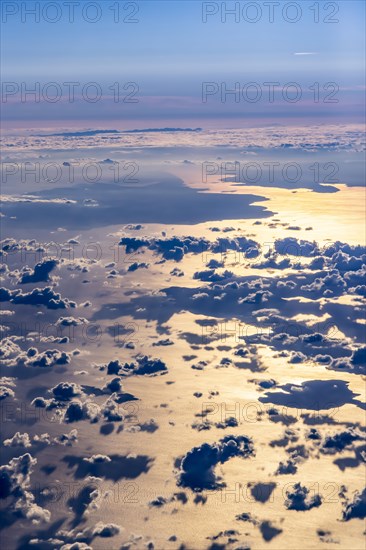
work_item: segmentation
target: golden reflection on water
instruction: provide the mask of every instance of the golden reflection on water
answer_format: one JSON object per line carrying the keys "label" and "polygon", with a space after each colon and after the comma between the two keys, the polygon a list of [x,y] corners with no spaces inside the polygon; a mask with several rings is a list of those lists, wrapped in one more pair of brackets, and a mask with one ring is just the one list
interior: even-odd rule
{"label": "golden reflection on water", "polygon": [[[334,193],[315,193],[306,189],[300,189],[295,192],[287,190],[279,189],[248,188],[248,192],[262,193],[270,200],[264,204],[268,209],[277,212],[282,221],[297,225],[304,228],[310,225],[313,229],[311,236],[317,240],[329,239],[343,241],[352,244],[362,244],[366,241],[364,223],[366,211],[366,197],[365,188],[352,187],[350,188],[343,184],[336,187],[341,191]],[[302,231],[299,237],[304,238]]]}

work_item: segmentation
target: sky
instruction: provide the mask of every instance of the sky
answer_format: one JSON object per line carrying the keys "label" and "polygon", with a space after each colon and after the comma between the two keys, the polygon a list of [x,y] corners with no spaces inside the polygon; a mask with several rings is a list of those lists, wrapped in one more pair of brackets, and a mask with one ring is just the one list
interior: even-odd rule
{"label": "sky", "polygon": [[[3,44],[7,45],[6,55],[2,59],[3,87],[2,92],[3,118],[7,125],[20,120],[69,121],[147,120],[216,119],[222,125],[238,117],[256,119],[322,117],[335,119],[346,118],[359,121],[363,114],[364,68],[364,49],[363,25],[365,18],[364,2],[351,0],[336,2],[224,2],[228,12],[238,6],[237,14],[226,13],[220,2],[169,1],[99,2],[74,2],[74,21],[70,22],[71,2],[58,2],[58,12],[51,2],[2,3]],[[300,101],[293,103],[283,100],[282,91],[286,84],[296,82],[303,94]],[[83,99],[82,88],[91,81],[101,87],[101,98],[94,103]],[[40,86],[39,103],[30,95],[21,98],[22,83],[26,89],[33,89],[38,81]],[[203,104],[202,88],[206,82],[215,83],[216,92]],[[246,96],[247,85],[254,82],[263,94],[258,102],[251,102],[253,87]],[[278,82],[274,105],[270,103],[267,82]],[[78,100],[71,104],[69,100],[69,89],[64,82],[79,82],[74,89]],[[56,83],[63,100],[52,102],[56,88],[49,87],[43,94],[43,86],[51,82]],[[336,106],[324,103],[327,93],[333,91],[339,101]],[[320,104],[314,104],[314,91],[310,89],[316,81],[320,87]],[[232,94],[221,96],[222,89],[230,90],[236,87],[239,92],[238,102]],[[133,91],[134,104],[123,101]],[[39,21],[29,12],[39,9]],[[116,105],[115,98],[117,81],[120,89]],[[323,88],[329,83],[340,88]],[[92,87],[87,93],[94,97]]]}
{"label": "sky", "polygon": [[[2,546],[8,550],[184,550],[292,550],[364,550],[366,510],[365,298],[366,294],[364,92],[364,1],[216,1],[42,0],[35,2],[0,1],[2,25],[2,117],[0,287],[0,527]],[[38,21],[29,13],[32,7],[41,13]],[[70,5],[76,10],[72,22],[68,17]],[[223,9],[239,9],[233,16]]]}

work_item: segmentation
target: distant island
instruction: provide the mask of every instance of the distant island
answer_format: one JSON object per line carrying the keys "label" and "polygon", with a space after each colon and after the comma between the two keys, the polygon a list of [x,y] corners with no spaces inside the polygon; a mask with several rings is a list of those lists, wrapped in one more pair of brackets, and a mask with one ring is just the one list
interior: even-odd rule
{"label": "distant island", "polygon": [[121,133],[143,133],[164,132],[201,132],[203,128],[170,128],[166,127],[168,128],[157,128],[139,129],[127,130]]}
{"label": "distant island", "polygon": [[115,129],[99,130],[91,130],[72,132],[64,132],[51,134],[47,134],[35,135],[31,137],[90,137],[101,134],[114,134],[147,133],[170,132],[201,132],[203,128],[170,128],[166,127],[164,128],[155,128],[139,129],[135,129],[120,131]]}

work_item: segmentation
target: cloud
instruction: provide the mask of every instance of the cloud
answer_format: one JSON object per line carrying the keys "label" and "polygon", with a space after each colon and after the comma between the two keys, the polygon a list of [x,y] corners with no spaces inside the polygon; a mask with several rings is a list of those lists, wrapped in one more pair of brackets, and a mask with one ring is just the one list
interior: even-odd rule
{"label": "cloud", "polygon": [[275,473],[275,475],[292,475],[296,473],[297,471],[297,466],[296,462],[292,459],[288,459],[287,462],[280,462],[278,467]]}
{"label": "cloud", "polygon": [[149,265],[149,264],[142,262],[133,262],[128,268],[128,272],[133,272],[139,269],[143,268],[148,269]]}
{"label": "cloud", "polygon": [[115,377],[110,381],[103,387],[103,391],[107,391],[112,393],[117,392],[117,393],[122,392],[122,382],[121,378],[117,377]]}
{"label": "cloud", "polygon": [[[64,416],[64,422],[71,423],[83,420],[90,420],[93,422],[97,420],[98,416],[98,412],[96,412],[95,405],[89,402],[84,402],[84,403],[79,400],[74,400],[68,405],[65,411]],[[40,406],[38,405],[35,403],[36,406]]]}
{"label": "cloud", "polygon": [[311,509],[315,507],[319,507],[322,503],[321,497],[317,494],[310,498],[310,490],[304,486],[299,483],[293,485],[293,489],[289,489],[285,492],[287,497],[285,503],[286,508],[290,510],[302,511],[306,511]]}
{"label": "cloud", "polygon": [[364,519],[366,516],[366,488],[361,492],[356,492],[355,496],[353,501],[347,503],[344,508],[342,512],[342,516],[344,521],[348,521],[354,518]]}
{"label": "cloud", "polygon": [[104,538],[110,538],[120,533],[122,529],[119,525],[111,523],[104,524],[103,522],[98,522],[94,528],[92,532],[93,536],[98,536]]}
{"label": "cloud", "polygon": [[[230,239],[221,237],[214,241],[209,241],[204,237],[199,238],[192,236],[187,236],[181,237],[175,236],[167,238],[151,238],[145,237],[141,238],[125,236],[121,238],[119,245],[126,247],[126,253],[129,254],[135,252],[141,248],[146,247],[150,250],[162,255],[163,259],[170,260],[181,261],[185,254],[202,254],[209,251],[213,253],[220,254],[230,251],[236,251],[243,254],[243,257],[252,258],[259,255],[260,245],[253,240],[242,236]],[[212,259],[208,266],[210,268],[221,267],[221,264]]]}
{"label": "cloud", "polygon": [[3,444],[4,446],[13,447],[25,447],[23,448],[31,447],[31,442],[28,433],[25,433],[21,434],[20,432],[16,432],[13,437],[8,439],[4,440]]}
{"label": "cloud", "polygon": [[15,394],[13,390],[5,385],[0,385],[0,401],[4,400],[10,397],[14,398],[15,396]]}
{"label": "cloud", "polygon": [[62,434],[58,436],[55,437],[53,441],[58,444],[60,444],[66,446],[72,446],[73,444],[78,442],[78,432],[76,429],[72,429],[68,434]]}
{"label": "cloud", "polygon": [[71,400],[70,399],[75,396],[80,395],[82,389],[75,383],[71,382],[61,382],[52,388],[52,392],[56,398],[65,401]]}
{"label": "cloud", "polygon": [[154,358],[151,358],[147,356],[141,356],[137,358],[137,365],[135,364],[132,365],[132,370],[131,374],[142,375],[152,375],[163,374],[168,371],[166,364],[162,360]]}
{"label": "cloud", "polygon": [[41,282],[48,282],[50,279],[49,275],[55,268],[58,264],[58,260],[46,260],[37,264],[36,264],[33,271],[29,270],[22,273],[19,283],[21,284],[25,284]]}
{"label": "cloud", "polygon": [[65,352],[60,351],[56,349],[48,349],[42,352],[40,352],[36,347],[30,347],[27,351],[23,351],[17,344],[14,337],[3,338],[1,343],[0,354],[4,366],[11,368],[12,367],[19,367],[23,366],[28,367],[38,367],[42,368],[51,367],[55,365],[65,365],[70,363],[71,359],[71,355]]}
{"label": "cloud", "polygon": [[34,494],[29,491],[30,481],[30,477],[34,467],[37,463],[37,459],[32,457],[28,452],[24,455],[11,459],[9,463],[0,467],[0,499],[12,498],[11,509],[14,514],[20,513],[26,518],[30,520],[34,523],[50,520],[50,512],[36,504]]}
{"label": "cloud", "polygon": [[274,246],[276,251],[277,252],[282,255],[288,255],[310,257],[315,255],[318,249],[316,243],[303,240],[299,240],[293,237],[286,237],[288,238],[277,239]]}
{"label": "cloud", "polygon": [[76,542],[68,544],[63,544],[60,548],[60,550],[93,550],[91,546],[90,547],[87,543],[79,542]]}
{"label": "cloud", "polygon": [[326,436],[323,443],[321,448],[322,452],[330,454],[341,452],[346,449],[351,447],[354,442],[361,440],[366,440],[365,436],[353,429],[350,429],[331,435]]}
{"label": "cloud", "polygon": [[252,440],[245,436],[232,436],[228,435],[223,438],[216,444],[211,444],[205,443],[198,447],[195,447],[184,456],[181,462],[180,472],[178,478],[179,485],[190,487],[193,490],[199,491],[203,489],[213,489],[220,486],[219,481],[215,474],[215,466],[220,463],[224,463],[234,456],[238,456],[244,458],[254,455],[254,448]]}
{"label": "cloud", "polygon": [[70,317],[60,317],[55,324],[57,326],[68,326],[66,327],[73,326],[79,326],[84,324],[88,324],[88,320],[85,318],[76,318],[72,316],[68,316]]}
{"label": "cloud", "polygon": [[55,293],[51,287],[39,288],[34,289],[28,293],[23,293],[19,289],[11,290],[2,287],[0,290],[0,302],[10,302],[16,304],[43,305],[50,309],[63,309],[76,307],[76,303],[67,299],[68,298],[63,299],[59,293]]}

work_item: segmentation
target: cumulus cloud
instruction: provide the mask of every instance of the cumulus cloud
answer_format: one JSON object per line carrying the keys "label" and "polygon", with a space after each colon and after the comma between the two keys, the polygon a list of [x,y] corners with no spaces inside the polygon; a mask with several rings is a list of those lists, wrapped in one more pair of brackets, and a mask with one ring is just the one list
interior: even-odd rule
{"label": "cumulus cloud", "polygon": [[20,432],[16,432],[12,438],[7,439],[3,441],[4,446],[13,447],[31,447],[31,442],[28,433],[25,433],[21,434]]}
{"label": "cumulus cloud", "polygon": [[83,402],[79,400],[72,400],[68,405],[65,411],[63,419],[66,423],[70,423],[79,421],[84,420],[90,420],[94,422],[98,419],[99,413],[99,408],[89,401]]}
{"label": "cumulus cloud", "polygon": [[347,502],[342,512],[342,516],[344,521],[348,521],[354,518],[364,519],[366,516],[366,488],[361,492],[356,492],[353,501]]}
{"label": "cumulus cloud", "polygon": [[137,358],[137,364],[132,364],[132,374],[141,375],[154,375],[164,373],[168,371],[166,364],[162,360],[154,358],[150,358],[147,356],[142,356]]}
{"label": "cumulus cloud", "polygon": [[10,290],[3,287],[0,290],[0,302],[10,302],[16,304],[43,305],[49,309],[64,309],[76,307],[76,303],[65,298],[62,298],[60,294],[55,292],[51,287],[40,288],[36,288],[27,293],[23,293],[20,289]]}
{"label": "cumulus cloud", "polygon": [[323,453],[332,454],[340,452],[346,449],[351,447],[354,442],[360,440],[366,440],[366,437],[355,429],[351,428],[342,432],[335,433],[334,435],[328,435],[325,437],[321,448]]}
{"label": "cumulus cloud", "polygon": [[55,365],[65,365],[70,363],[71,358],[70,354],[60,351],[56,349],[39,352],[37,348],[32,347],[25,351],[22,350],[13,337],[4,338],[1,343],[0,354],[4,366],[11,367],[21,366],[30,367],[51,367]]}
{"label": "cumulus cloud", "polygon": [[98,536],[104,538],[110,538],[120,533],[122,528],[119,525],[111,523],[104,524],[103,522],[98,522],[94,528],[92,532],[93,536]]}
{"label": "cumulus cloud", "polygon": [[295,483],[293,488],[286,491],[286,496],[285,505],[287,509],[291,510],[302,511],[306,511],[311,509],[315,507],[319,507],[322,503],[321,495],[317,494],[310,496],[310,491],[307,487],[303,486],[299,483]]}
{"label": "cumulus cloud", "polygon": [[142,262],[134,262],[128,267],[128,271],[131,272],[133,272],[139,269],[145,268],[143,269],[148,269],[149,265],[149,264]]}
{"label": "cumulus cloud", "polygon": [[72,382],[61,382],[52,388],[52,392],[55,398],[65,401],[69,401],[74,396],[80,395],[82,389],[78,385]]}
{"label": "cumulus cloud", "polygon": [[34,523],[50,520],[50,512],[36,504],[34,494],[29,490],[30,482],[30,477],[34,467],[37,463],[37,459],[32,457],[28,452],[24,455],[11,459],[9,463],[0,467],[0,498],[3,499],[10,497],[12,498],[11,508],[14,513],[20,512],[26,518],[30,520]]}
{"label": "cumulus cloud", "polygon": [[0,385],[0,401],[10,397],[15,397],[15,395],[14,391],[10,388],[6,386],[2,385]]}
{"label": "cumulus cloud", "polygon": [[192,490],[213,489],[219,486],[219,481],[215,473],[215,466],[220,463],[224,463],[233,457],[238,456],[244,458],[254,455],[254,448],[252,440],[245,436],[232,436],[228,435],[223,438],[216,444],[211,444],[205,443],[198,447],[195,447],[184,456],[181,462],[181,466],[178,481],[179,485],[190,487]]}
{"label": "cumulus cloud", "polygon": [[48,282],[50,279],[49,275],[55,268],[58,264],[58,260],[46,260],[37,264],[36,264],[33,270],[24,270],[21,275],[19,282],[21,284],[25,284],[41,282]]}
{"label": "cumulus cloud", "polygon": [[249,258],[255,257],[259,255],[259,244],[251,239],[239,236],[235,238],[219,238],[215,241],[210,241],[204,238],[199,238],[192,236],[179,237],[175,236],[169,238],[159,239],[146,237],[142,238],[125,236],[120,239],[120,245],[125,247],[126,253],[129,254],[137,251],[141,248],[147,248],[162,256],[166,260],[173,260],[180,263],[186,254],[201,254],[209,252],[220,254],[230,251],[235,251],[243,254],[244,257]]}

